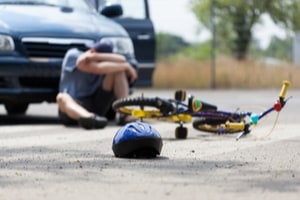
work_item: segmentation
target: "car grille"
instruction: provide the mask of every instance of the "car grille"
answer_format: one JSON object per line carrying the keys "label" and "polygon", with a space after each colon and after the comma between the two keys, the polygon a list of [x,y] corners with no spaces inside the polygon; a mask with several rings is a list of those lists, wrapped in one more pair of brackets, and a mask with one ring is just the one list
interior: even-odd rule
{"label": "car grille", "polygon": [[20,77],[19,79],[19,83],[22,87],[26,88],[50,88],[57,89],[58,87],[59,79],[57,78],[53,78],[49,77],[45,78],[33,77]]}
{"label": "car grille", "polygon": [[67,50],[71,48],[76,47],[82,50],[85,49],[86,44],[94,42],[92,40],[80,39],[72,39],[50,38],[23,38],[22,41],[27,53],[28,57],[45,58],[63,58]]}

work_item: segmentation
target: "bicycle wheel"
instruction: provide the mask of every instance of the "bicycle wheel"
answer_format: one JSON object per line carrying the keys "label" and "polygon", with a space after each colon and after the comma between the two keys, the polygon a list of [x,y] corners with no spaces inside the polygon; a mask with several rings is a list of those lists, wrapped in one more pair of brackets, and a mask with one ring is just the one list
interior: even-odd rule
{"label": "bicycle wheel", "polygon": [[226,128],[225,124],[228,120],[228,116],[223,114],[219,112],[215,112],[215,116],[205,117],[201,117],[197,119],[194,120],[192,124],[194,129],[201,131],[219,134],[230,134],[240,132],[240,130]]}
{"label": "bicycle wheel", "polygon": [[128,98],[120,99],[115,101],[112,106],[114,110],[124,114],[135,115],[138,117],[152,118],[157,117],[170,117],[175,110],[175,108],[171,102],[165,99],[160,98],[156,97],[154,98],[136,97],[134,98]]}

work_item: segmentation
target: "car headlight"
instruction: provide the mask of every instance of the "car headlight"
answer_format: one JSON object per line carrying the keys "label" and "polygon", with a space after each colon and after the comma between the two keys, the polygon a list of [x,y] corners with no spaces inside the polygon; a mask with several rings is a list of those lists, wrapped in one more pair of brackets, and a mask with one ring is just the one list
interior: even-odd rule
{"label": "car headlight", "polygon": [[130,38],[114,37],[106,37],[101,39],[101,42],[105,42],[112,43],[113,45],[113,52],[116,53],[120,54],[125,55],[133,56],[134,54],[134,49],[133,44]]}
{"label": "car headlight", "polygon": [[5,35],[1,35],[0,33],[0,51],[13,51],[15,47],[14,44],[12,37]]}

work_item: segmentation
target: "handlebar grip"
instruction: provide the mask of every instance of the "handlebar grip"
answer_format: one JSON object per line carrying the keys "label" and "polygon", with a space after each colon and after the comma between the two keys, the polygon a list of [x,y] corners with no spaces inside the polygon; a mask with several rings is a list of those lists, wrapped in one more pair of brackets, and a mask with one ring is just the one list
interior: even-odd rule
{"label": "handlebar grip", "polygon": [[239,130],[241,131],[245,129],[245,123],[243,122],[231,122],[227,121],[225,124],[226,128],[235,130]]}
{"label": "handlebar grip", "polygon": [[204,111],[215,111],[217,110],[217,106],[216,106],[212,104],[207,103],[196,98],[190,98],[189,101],[189,106],[191,111],[195,113],[195,112]]}
{"label": "handlebar grip", "polygon": [[281,99],[285,99],[285,97],[287,90],[290,85],[290,82],[288,81],[283,81],[281,91],[279,95],[280,100]]}
{"label": "handlebar grip", "polygon": [[185,101],[186,97],[186,91],[184,90],[176,90],[175,93],[175,99],[179,101]]}

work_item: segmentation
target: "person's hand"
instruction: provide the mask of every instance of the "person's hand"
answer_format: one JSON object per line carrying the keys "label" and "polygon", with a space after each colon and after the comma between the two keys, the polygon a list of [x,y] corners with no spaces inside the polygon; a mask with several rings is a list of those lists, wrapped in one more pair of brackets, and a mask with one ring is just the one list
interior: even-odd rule
{"label": "person's hand", "polygon": [[128,66],[126,69],[126,73],[130,80],[130,83],[133,83],[138,77],[137,72],[129,63]]}
{"label": "person's hand", "polygon": [[85,52],[80,56],[84,59],[85,64],[86,63],[87,63],[93,60],[95,56],[94,55],[96,52],[92,50],[89,50]]}

